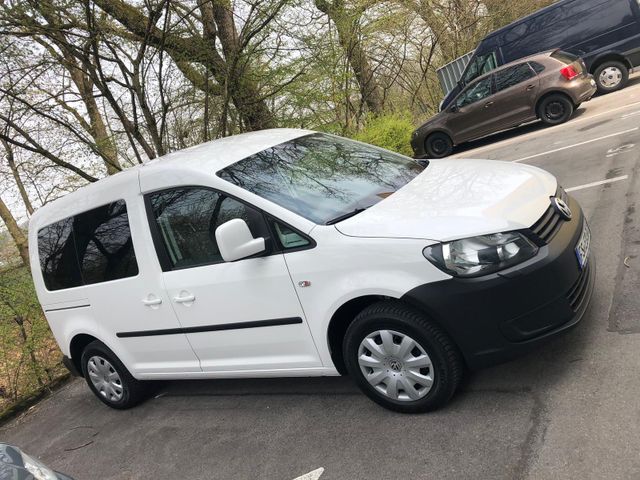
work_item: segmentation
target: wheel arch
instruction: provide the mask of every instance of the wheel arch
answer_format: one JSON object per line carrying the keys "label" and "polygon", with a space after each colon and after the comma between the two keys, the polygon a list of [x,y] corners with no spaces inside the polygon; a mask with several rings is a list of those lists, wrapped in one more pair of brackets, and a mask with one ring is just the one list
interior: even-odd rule
{"label": "wheel arch", "polygon": [[576,101],[568,92],[561,90],[557,89],[554,89],[543,92],[538,98],[535,104],[535,111],[539,118],[539,108],[542,102],[547,98],[554,95],[560,95],[566,97],[575,107]]}
{"label": "wheel arch", "polygon": [[591,66],[589,71],[592,75],[603,63],[610,61],[617,61],[622,63],[630,70],[634,67],[626,56],[618,52],[611,52],[605,52],[600,54],[591,62]]}
{"label": "wheel arch", "polygon": [[99,340],[99,339],[92,335],[84,333],[80,333],[75,335],[72,339],[70,343],[70,358],[73,364],[76,368],[79,373],[83,374],[81,362],[82,353],[86,347],[88,345],[94,341]]}
{"label": "wheel arch", "polygon": [[355,319],[359,313],[369,306],[381,301],[394,301],[403,304],[416,310],[423,314],[445,332],[451,339],[458,349],[459,347],[458,342],[447,327],[437,319],[436,313],[428,310],[423,303],[413,301],[408,297],[394,297],[386,295],[376,294],[364,295],[349,299],[336,310],[330,319],[327,330],[327,343],[334,366],[338,372],[343,376],[346,372],[343,354],[343,343],[344,337],[348,328]]}

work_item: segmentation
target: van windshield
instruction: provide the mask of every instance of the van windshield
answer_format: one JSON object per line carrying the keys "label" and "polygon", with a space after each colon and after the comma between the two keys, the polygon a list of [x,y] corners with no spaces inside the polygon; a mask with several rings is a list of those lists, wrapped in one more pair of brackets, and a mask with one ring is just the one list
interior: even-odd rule
{"label": "van windshield", "polygon": [[352,216],[381,201],[408,183],[423,171],[424,167],[410,158],[370,146],[326,134],[312,134],[274,146],[240,161],[218,172],[218,176],[318,224],[332,224]]}
{"label": "van windshield", "polygon": [[487,54],[473,57],[465,71],[462,81],[465,85],[467,84],[476,78],[489,72],[497,68],[497,62],[495,52],[491,52]]}

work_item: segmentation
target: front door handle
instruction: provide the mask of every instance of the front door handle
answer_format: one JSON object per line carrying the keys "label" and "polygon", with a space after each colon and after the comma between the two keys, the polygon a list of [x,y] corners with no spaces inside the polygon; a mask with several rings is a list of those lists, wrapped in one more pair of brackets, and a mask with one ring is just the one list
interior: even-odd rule
{"label": "front door handle", "polygon": [[535,85],[528,85],[526,88],[527,91],[530,91],[534,89],[535,87]]}
{"label": "front door handle", "polygon": [[484,107],[484,108],[488,108],[494,105],[494,102],[492,101],[487,103],[486,103]]}
{"label": "front door handle", "polygon": [[154,309],[158,308],[162,303],[162,299],[157,297],[153,294],[151,294],[142,300],[142,303],[146,306],[151,308]]}
{"label": "front door handle", "polygon": [[180,296],[174,297],[174,301],[177,303],[190,303],[195,301],[195,297],[193,294],[189,294],[184,292],[182,292]]}

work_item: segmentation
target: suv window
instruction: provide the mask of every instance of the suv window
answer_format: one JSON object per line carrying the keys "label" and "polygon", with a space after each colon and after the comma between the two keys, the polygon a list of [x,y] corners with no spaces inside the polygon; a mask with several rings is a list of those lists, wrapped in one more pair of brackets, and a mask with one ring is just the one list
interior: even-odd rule
{"label": "suv window", "polygon": [[163,265],[163,269],[180,269],[223,262],[215,237],[217,227],[235,218],[240,218],[246,221],[254,237],[263,236],[262,227],[262,213],[230,197],[205,187],[184,187],[154,193],[148,196],[155,225],[161,239],[161,245],[156,245],[156,248],[163,248],[167,265]]}
{"label": "suv window", "polygon": [[543,72],[546,68],[545,66],[537,62],[533,61],[532,61],[528,63],[530,64],[530,65],[536,73],[537,74],[539,74]]}
{"label": "suv window", "polygon": [[45,284],[48,290],[56,290],[92,284],[135,276],[139,273],[133,246],[125,201],[121,200],[62,220],[41,229],[38,233],[38,248],[41,268]]}
{"label": "suv window", "polygon": [[460,108],[474,103],[489,97],[492,93],[492,77],[490,76],[472,84],[460,94],[456,101],[456,105]]}
{"label": "suv window", "polygon": [[529,65],[528,63],[525,63],[510,67],[495,73],[496,93],[519,84],[534,77],[535,73]]}

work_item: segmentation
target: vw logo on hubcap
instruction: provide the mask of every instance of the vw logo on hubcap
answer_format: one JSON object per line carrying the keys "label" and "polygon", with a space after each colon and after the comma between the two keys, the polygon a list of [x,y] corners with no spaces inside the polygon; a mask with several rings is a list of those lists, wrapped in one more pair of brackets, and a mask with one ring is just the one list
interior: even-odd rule
{"label": "vw logo on hubcap", "polygon": [[557,212],[561,215],[561,217],[567,221],[571,220],[572,216],[572,212],[569,206],[562,199],[555,197],[552,198],[552,203]]}
{"label": "vw logo on hubcap", "polygon": [[400,361],[396,360],[392,360],[389,364],[392,370],[398,372],[402,370],[402,365]]}

